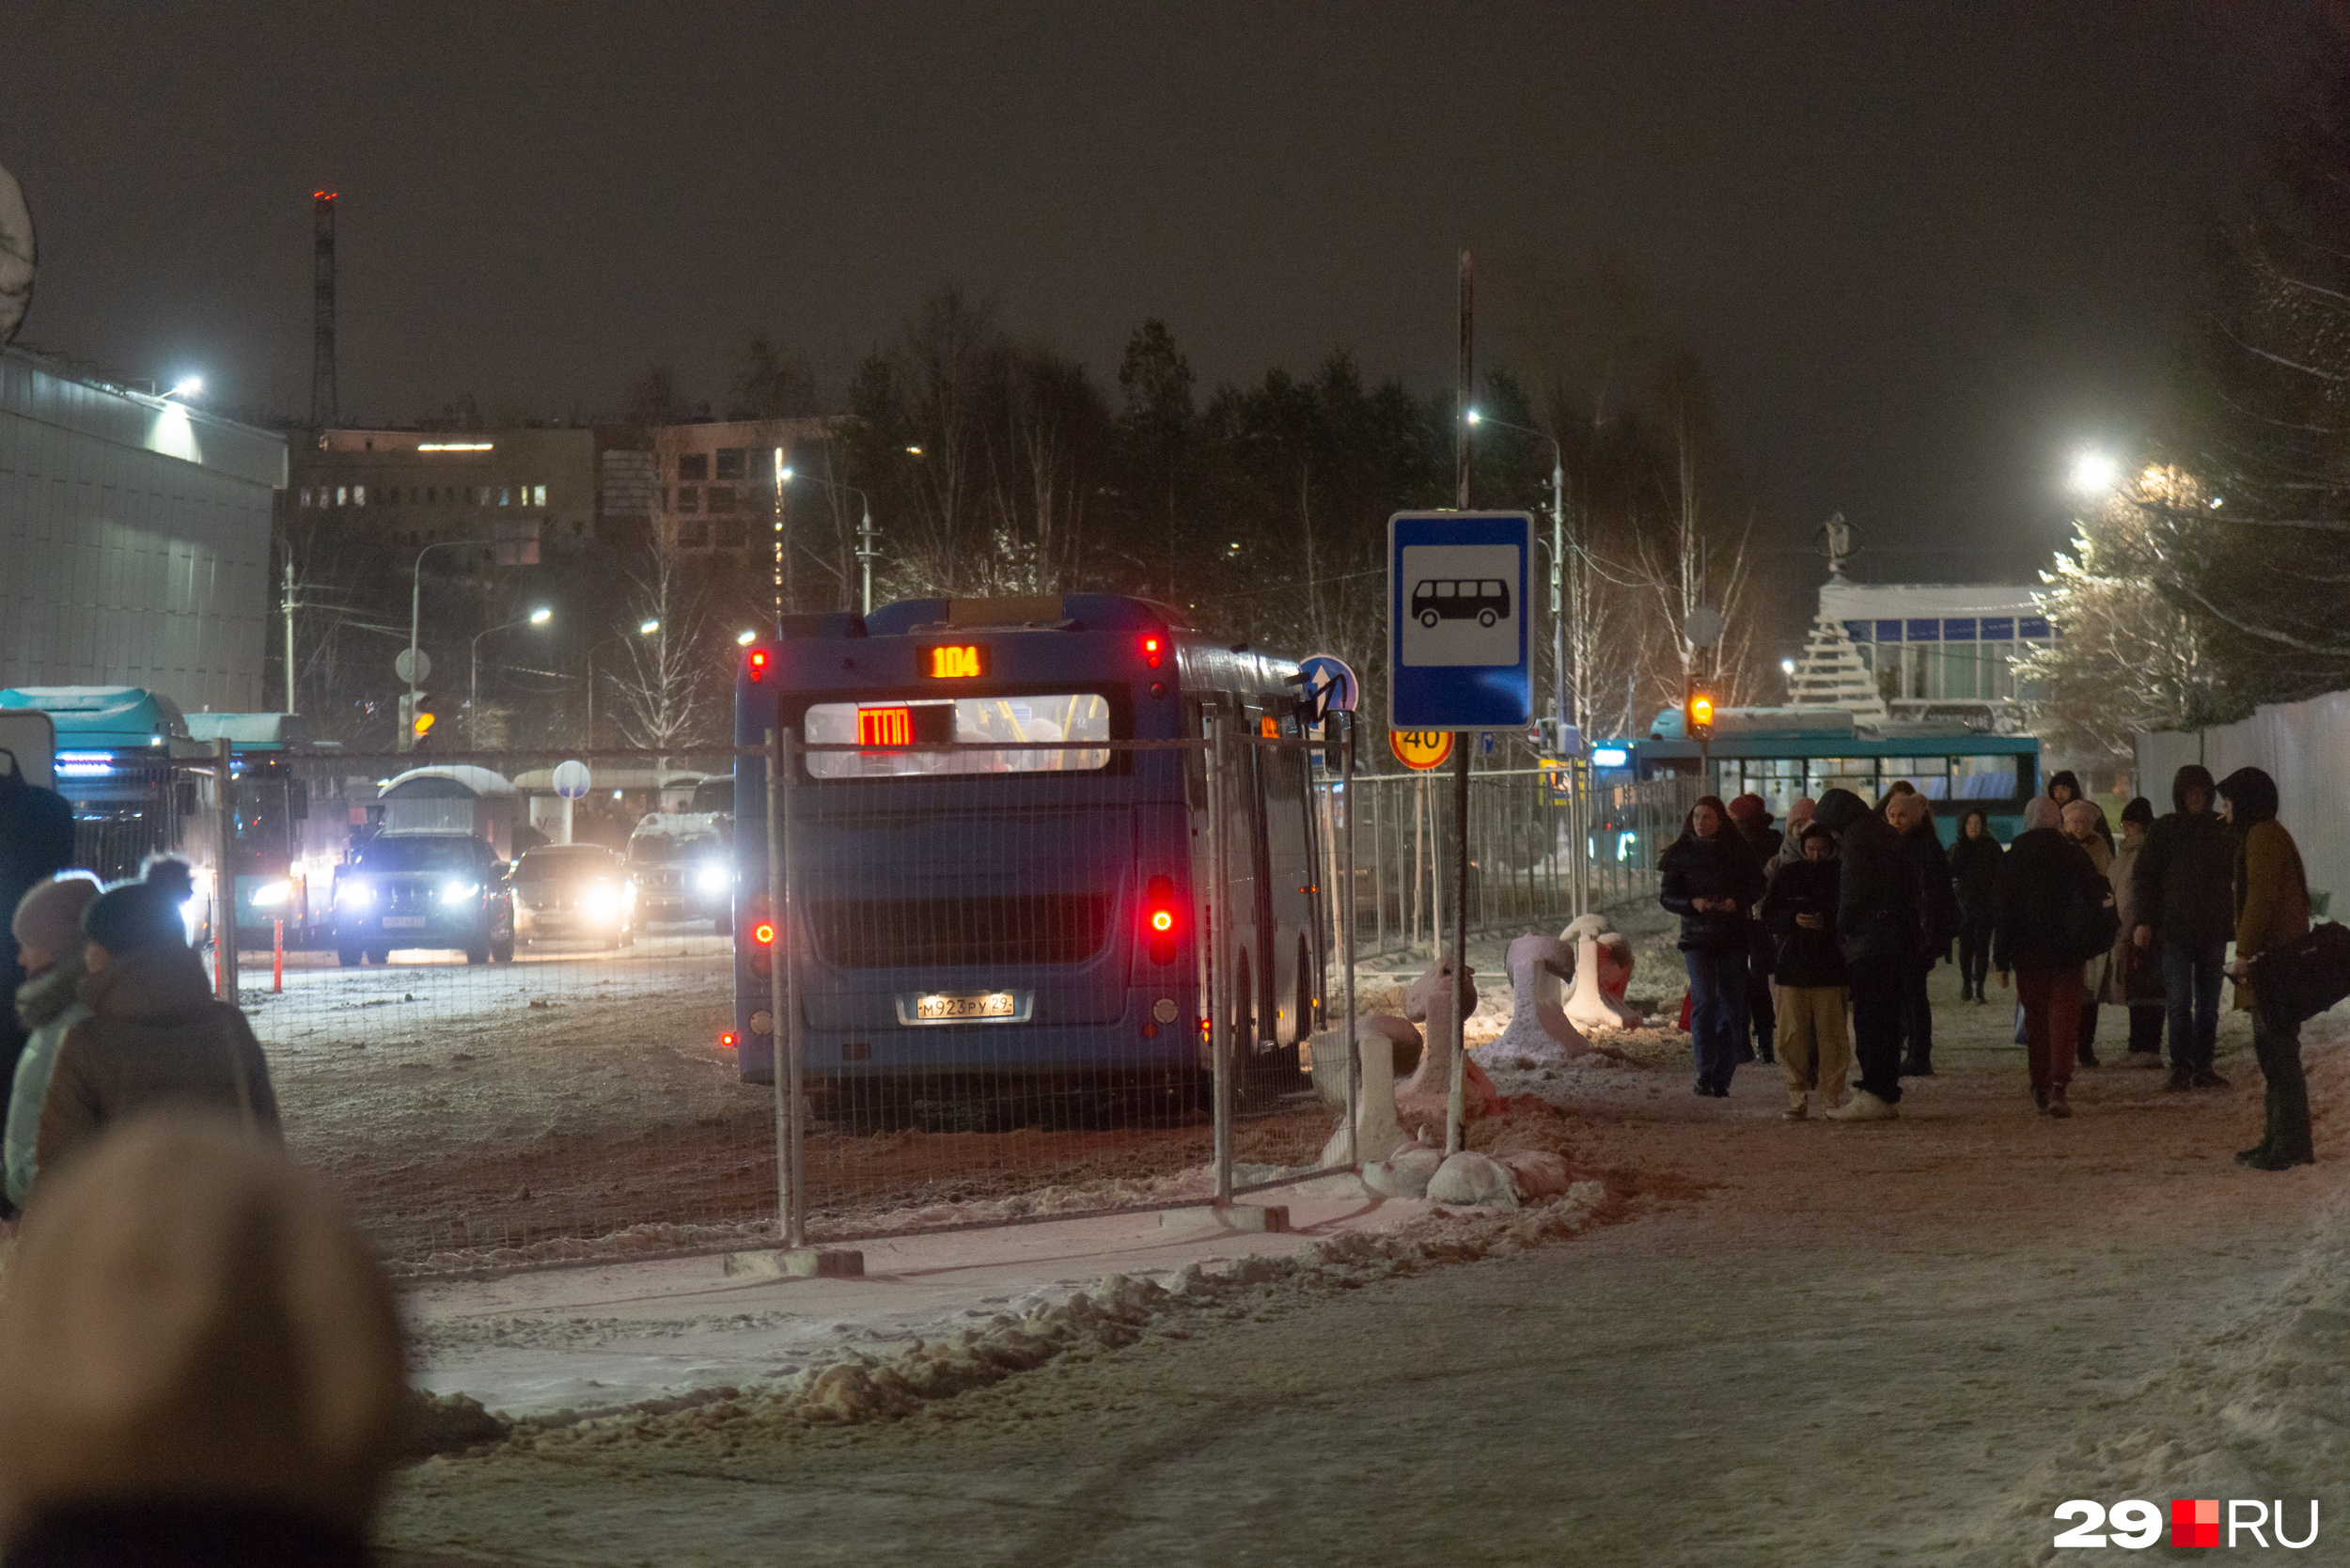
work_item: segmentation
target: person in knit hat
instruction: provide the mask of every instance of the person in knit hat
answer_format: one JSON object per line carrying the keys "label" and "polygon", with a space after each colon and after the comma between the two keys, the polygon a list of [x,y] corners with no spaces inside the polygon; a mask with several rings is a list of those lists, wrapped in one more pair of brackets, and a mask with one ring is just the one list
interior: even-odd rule
{"label": "person in knit hat", "polygon": [[20,1208],[27,1199],[35,1173],[39,1124],[56,1055],[69,1029],[90,1014],[77,993],[87,973],[81,917],[99,894],[97,880],[77,871],[35,886],[19,901],[10,925],[28,980],[16,990],[16,1017],[30,1033],[26,1046],[17,1060],[0,1152],[0,1172],[9,1204]]}
{"label": "person in knit hat", "polygon": [[412,1422],[401,1335],[391,1293],[366,1248],[316,1184],[233,1119],[179,1108],[138,1116],[111,1130],[63,1172],[45,1176],[8,1266],[0,1336],[0,1549],[10,1568],[76,1568],[96,1562],[254,1568],[355,1568],[368,1560],[368,1535]]}
{"label": "person in knit hat", "polygon": [[109,1123],[141,1109],[170,1103],[193,1103],[227,1112],[274,1139],[280,1122],[265,1058],[242,1012],[233,1004],[213,999],[200,957],[187,946],[180,908],[189,891],[185,863],[163,859],[149,864],[141,882],[111,887],[89,904],[83,917],[90,972],[80,992],[92,1013],[67,1030],[57,1054],[39,1123],[36,1165],[44,1176]]}

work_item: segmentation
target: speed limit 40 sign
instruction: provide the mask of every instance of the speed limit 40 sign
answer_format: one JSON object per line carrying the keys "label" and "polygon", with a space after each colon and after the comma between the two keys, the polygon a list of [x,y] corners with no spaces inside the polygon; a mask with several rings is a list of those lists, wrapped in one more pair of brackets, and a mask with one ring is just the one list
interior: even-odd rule
{"label": "speed limit 40 sign", "polygon": [[1432,770],[1440,766],[1450,757],[1456,738],[1454,732],[1444,730],[1390,730],[1390,751],[1404,767],[1420,771]]}

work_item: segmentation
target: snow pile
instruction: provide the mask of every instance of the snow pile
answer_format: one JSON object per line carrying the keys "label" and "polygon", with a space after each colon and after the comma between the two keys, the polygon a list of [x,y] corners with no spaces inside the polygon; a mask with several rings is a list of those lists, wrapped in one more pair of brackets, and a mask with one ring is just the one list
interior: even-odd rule
{"label": "snow pile", "polygon": [[[485,1413],[472,1429],[512,1450],[575,1455],[633,1447],[713,1450],[721,1453],[818,1427],[902,1419],[1042,1366],[1061,1355],[1112,1353],[1152,1334],[1183,1335],[1191,1323],[1296,1307],[1325,1295],[1451,1263],[1506,1255],[1577,1233],[1619,1210],[1601,1182],[1585,1179],[1557,1197],[1516,1209],[1430,1214],[1387,1232],[1351,1231],[1315,1241],[1288,1257],[1243,1257],[1219,1268],[1190,1263],[1160,1281],[1117,1274],[1057,1302],[1041,1299],[1023,1316],[1001,1312],[985,1324],[933,1341],[917,1341],[883,1356],[857,1351],[773,1383],[714,1388],[586,1418],[569,1410],[518,1421]],[[449,1397],[451,1423],[472,1419],[473,1401]]]}

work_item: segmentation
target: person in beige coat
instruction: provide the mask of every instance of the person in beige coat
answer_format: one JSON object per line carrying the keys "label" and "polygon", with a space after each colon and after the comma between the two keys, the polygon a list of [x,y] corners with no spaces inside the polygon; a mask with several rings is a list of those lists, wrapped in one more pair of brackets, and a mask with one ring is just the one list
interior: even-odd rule
{"label": "person in beige coat", "polygon": [[2261,1143],[2237,1154],[2237,1161],[2253,1168],[2272,1171],[2314,1162],[2309,1096],[2300,1053],[2299,1022],[2278,1020],[2260,1009],[2253,966],[2264,953],[2295,943],[2311,932],[2311,906],[2305,867],[2292,835],[2277,820],[2280,801],[2274,779],[2260,768],[2239,768],[2217,785],[2224,821],[2232,828],[2235,844],[2233,881],[2235,954],[2228,971],[2236,980],[2235,1008],[2253,1013],[2254,1048],[2267,1087],[2264,1134]]}

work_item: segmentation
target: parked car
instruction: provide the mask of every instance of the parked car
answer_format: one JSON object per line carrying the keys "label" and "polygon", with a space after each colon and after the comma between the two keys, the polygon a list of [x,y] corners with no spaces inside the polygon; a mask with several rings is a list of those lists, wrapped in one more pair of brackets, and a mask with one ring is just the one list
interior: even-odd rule
{"label": "parked car", "polygon": [[337,871],[333,894],[335,945],[343,966],[387,963],[392,949],[458,949],[465,952],[468,963],[512,962],[515,937],[514,908],[506,879],[507,869],[483,839],[459,833],[404,831],[382,833],[363,843]]}
{"label": "parked car", "polygon": [[626,862],[611,849],[592,844],[549,845],[528,851],[517,861],[511,877],[517,934],[525,943],[568,940],[596,941],[612,949],[634,942],[635,934],[635,889]]}
{"label": "parked car", "polygon": [[733,869],[727,836],[728,818],[714,813],[650,813],[642,818],[631,837],[627,863],[637,886],[637,916],[644,920],[709,922],[717,934],[728,934],[732,929]]}

